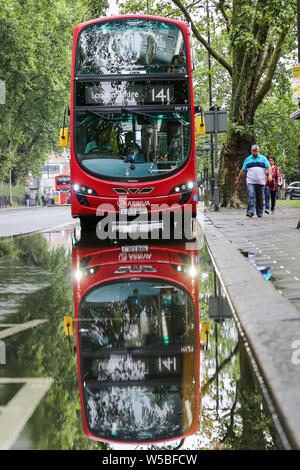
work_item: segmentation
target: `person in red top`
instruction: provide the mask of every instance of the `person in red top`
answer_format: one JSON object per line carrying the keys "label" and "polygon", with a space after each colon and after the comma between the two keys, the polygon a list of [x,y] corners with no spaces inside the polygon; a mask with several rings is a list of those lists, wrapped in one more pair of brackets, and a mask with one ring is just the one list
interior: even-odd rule
{"label": "person in red top", "polygon": [[266,179],[265,192],[265,211],[268,215],[269,214],[270,206],[270,198],[271,200],[271,214],[274,215],[274,213],[276,201],[277,192],[278,188],[281,183],[281,179],[280,172],[278,166],[275,165],[275,157],[273,156],[269,156],[268,159],[271,166],[272,181],[270,181]]}

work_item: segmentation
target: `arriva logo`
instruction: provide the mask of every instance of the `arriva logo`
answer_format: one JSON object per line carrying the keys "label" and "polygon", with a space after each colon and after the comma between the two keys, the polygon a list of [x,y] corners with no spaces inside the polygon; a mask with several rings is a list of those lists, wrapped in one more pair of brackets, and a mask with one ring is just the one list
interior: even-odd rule
{"label": "arriva logo", "polygon": [[6,349],[5,344],[4,342],[0,340],[0,364],[6,364]]}
{"label": "arriva logo", "polygon": [[121,208],[126,208],[127,206],[127,200],[125,199],[119,199],[117,202],[118,207]]}
{"label": "arriva logo", "polygon": [[123,199],[119,199],[117,202],[117,204],[119,208],[134,207],[141,207],[150,206],[150,202],[148,199],[147,201],[141,200],[134,200],[132,201],[125,198]]}
{"label": "arriva logo", "polygon": [[139,206],[137,207],[142,206],[150,206],[150,202],[148,201],[130,201],[129,199],[127,206],[128,204],[128,208],[130,206],[134,207]]}

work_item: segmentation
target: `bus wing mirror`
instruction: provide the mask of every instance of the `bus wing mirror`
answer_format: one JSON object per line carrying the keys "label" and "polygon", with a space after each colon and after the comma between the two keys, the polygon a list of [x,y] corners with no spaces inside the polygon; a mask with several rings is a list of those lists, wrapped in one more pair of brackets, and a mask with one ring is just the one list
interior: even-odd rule
{"label": "bus wing mirror", "polygon": [[65,316],[64,319],[64,324],[65,334],[66,336],[70,336],[74,335],[74,328],[73,323],[72,316]]}
{"label": "bus wing mirror", "polygon": [[205,135],[205,120],[203,116],[201,115],[197,116],[196,115],[195,122],[196,126],[196,130],[197,134],[201,136],[201,135]]}
{"label": "bus wing mirror", "polygon": [[69,129],[65,127],[61,128],[60,127],[59,143],[60,147],[67,147],[68,145],[68,133]]}
{"label": "bus wing mirror", "polygon": [[70,109],[67,105],[67,107],[65,107],[64,112],[63,126],[64,127],[60,128],[59,142],[59,145],[62,147],[67,147],[68,145],[68,133],[69,131],[65,124],[66,122],[66,114],[70,115]]}
{"label": "bus wing mirror", "polygon": [[200,340],[203,345],[205,345],[205,348],[207,351],[209,338],[210,330],[210,325],[208,322],[204,322],[203,324],[202,322],[201,329]]}

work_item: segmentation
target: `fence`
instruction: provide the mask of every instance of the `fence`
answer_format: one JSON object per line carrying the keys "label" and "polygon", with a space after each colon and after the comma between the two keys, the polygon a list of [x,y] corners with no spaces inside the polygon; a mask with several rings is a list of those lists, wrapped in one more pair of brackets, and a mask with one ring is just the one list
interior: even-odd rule
{"label": "fence", "polygon": [[9,200],[6,195],[0,195],[0,208],[7,207],[9,206]]}
{"label": "fence", "polygon": [[[3,208],[10,207],[10,200],[9,196],[0,194],[0,208]],[[15,206],[24,206],[25,204],[25,196],[22,198],[13,195],[12,198],[12,205]]]}

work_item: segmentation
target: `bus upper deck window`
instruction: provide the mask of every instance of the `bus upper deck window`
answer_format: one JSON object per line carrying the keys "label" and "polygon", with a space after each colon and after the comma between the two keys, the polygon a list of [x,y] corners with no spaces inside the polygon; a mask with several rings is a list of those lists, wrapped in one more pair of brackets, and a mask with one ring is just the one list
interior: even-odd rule
{"label": "bus upper deck window", "polygon": [[132,18],[126,21],[119,19],[112,21],[95,23],[84,28],[79,35],[77,47],[76,70],[77,75],[99,75],[149,73],[169,73],[170,71],[180,73],[187,73],[187,57],[186,44],[183,33],[177,24],[157,20]]}

